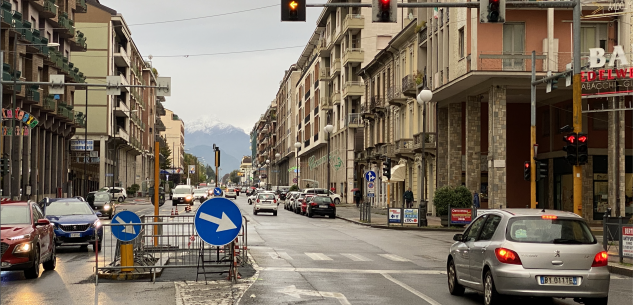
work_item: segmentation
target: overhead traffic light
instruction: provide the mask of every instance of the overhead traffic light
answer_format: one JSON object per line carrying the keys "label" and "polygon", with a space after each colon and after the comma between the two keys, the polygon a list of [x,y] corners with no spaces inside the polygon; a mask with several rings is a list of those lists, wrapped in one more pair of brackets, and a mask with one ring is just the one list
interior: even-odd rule
{"label": "overhead traffic light", "polygon": [[531,169],[530,167],[531,165],[529,161],[525,161],[524,164],[524,180],[529,181],[530,181],[531,173]]}
{"label": "overhead traffic light", "polygon": [[[563,150],[567,152],[567,154],[566,159],[569,164],[573,166],[578,165],[578,134],[574,133],[571,133],[566,136],[563,137],[564,140],[566,144],[563,148]],[[585,142],[586,140],[586,135],[585,137]]]}
{"label": "overhead traffic light", "polygon": [[2,176],[4,176],[10,173],[10,169],[9,158],[1,158],[0,161],[0,171]]}
{"label": "overhead traffic light", "polygon": [[550,93],[552,91],[559,88],[558,87],[559,78],[555,78],[547,82],[546,87],[546,93]]}
{"label": "overhead traffic light", "polygon": [[588,161],[588,149],[587,142],[588,138],[586,134],[579,133],[577,136],[577,155],[578,165],[583,165],[587,163]]}
{"label": "overhead traffic light", "polygon": [[480,0],[480,23],[505,23],[505,12],[506,0]]}
{"label": "overhead traffic light", "polygon": [[539,160],[535,161],[536,169],[536,177],[535,181],[539,181],[544,178],[547,177],[548,173],[548,164],[542,161],[537,161]]}
{"label": "overhead traffic light", "polygon": [[306,0],[282,0],[281,7],[281,21],[306,21]]}
{"label": "overhead traffic light", "polygon": [[385,162],[383,164],[383,176],[390,180],[391,176],[391,160],[390,158],[386,158]]}
{"label": "overhead traffic light", "polygon": [[390,22],[393,23],[397,22],[397,0],[373,0],[372,5],[372,22],[386,23]]}

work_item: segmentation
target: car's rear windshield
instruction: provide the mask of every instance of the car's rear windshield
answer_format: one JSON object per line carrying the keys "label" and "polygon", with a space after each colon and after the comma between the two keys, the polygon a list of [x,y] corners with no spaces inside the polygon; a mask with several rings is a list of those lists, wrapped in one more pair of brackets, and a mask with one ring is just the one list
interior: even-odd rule
{"label": "car's rear windshield", "polygon": [[28,206],[10,206],[2,205],[1,208],[1,215],[0,224],[4,225],[19,224],[26,224],[31,223],[30,216],[30,210]]}
{"label": "car's rear windshield", "polygon": [[315,197],[313,200],[313,202],[318,203],[332,203],[332,201],[330,197],[322,197],[318,196],[320,197]]}
{"label": "car's rear windshield", "polygon": [[265,194],[261,194],[259,195],[259,199],[268,200],[273,200],[275,199],[275,195],[274,194],[270,194],[266,193]]}
{"label": "car's rear windshield", "polygon": [[562,218],[554,219],[546,219],[542,217],[514,217],[509,220],[506,232],[507,239],[515,242],[538,243],[571,244],[591,244],[596,243],[596,240],[588,227],[584,221],[577,219]]}

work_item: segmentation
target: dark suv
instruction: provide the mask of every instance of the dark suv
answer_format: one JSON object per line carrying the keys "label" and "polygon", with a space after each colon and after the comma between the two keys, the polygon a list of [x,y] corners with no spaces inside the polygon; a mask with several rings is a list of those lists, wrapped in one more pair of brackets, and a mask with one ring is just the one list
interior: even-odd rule
{"label": "dark suv", "polygon": [[330,197],[326,196],[316,196],[308,202],[307,207],[306,216],[311,217],[315,215],[319,215],[328,216],[331,218],[335,218],[336,214],[336,209],[335,205]]}
{"label": "dark suv", "polygon": [[26,278],[31,279],[39,277],[41,263],[45,270],[52,270],[56,268],[55,235],[53,225],[45,217],[38,205],[34,202],[21,202],[7,201],[2,203],[0,208],[2,209],[0,223],[2,227],[1,250],[1,267],[2,271],[11,270],[23,270]]}

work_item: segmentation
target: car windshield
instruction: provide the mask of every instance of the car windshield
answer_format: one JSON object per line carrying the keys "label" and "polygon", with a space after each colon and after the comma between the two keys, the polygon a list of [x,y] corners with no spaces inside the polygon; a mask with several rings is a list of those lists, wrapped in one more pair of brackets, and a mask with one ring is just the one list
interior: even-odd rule
{"label": "car windshield", "polygon": [[273,200],[275,199],[275,195],[274,194],[270,194],[266,193],[264,194],[260,194],[258,198],[264,200]]}
{"label": "car windshield", "polygon": [[0,224],[4,225],[19,224],[27,224],[31,222],[30,219],[29,206],[12,206],[2,205],[1,208],[1,215]]}
{"label": "car windshield", "polygon": [[509,220],[507,228],[507,239],[517,242],[559,244],[591,244],[596,243],[596,240],[585,222],[581,220],[571,219],[545,219],[541,217],[516,217]]}
{"label": "car windshield", "polygon": [[94,201],[99,201],[101,202],[106,201],[104,202],[110,201],[110,196],[108,194],[100,193],[102,194],[97,193],[99,194],[94,194]]}
{"label": "car windshield", "polygon": [[199,190],[194,190],[194,194],[206,194],[207,192],[207,190],[197,189]]}
{"label": "car windshield", "polygon": [[191,194],[191,191],[189,189],[185,188],[174,189],[174,194]]}
{"label": "car windshield", "polygon": [[332,202],[331,198],[327,197],[315,197],[312,201],[316,203],[322,203],[327,204],[332,203]]}
{"label": "car windshield", "polygon": [[93,213],[89,205],[84,202],[76,201],[71,202],[69,201],[58,201],[52,203],[45,209],[46,215],[58,216],[77,215],[92,215]]}

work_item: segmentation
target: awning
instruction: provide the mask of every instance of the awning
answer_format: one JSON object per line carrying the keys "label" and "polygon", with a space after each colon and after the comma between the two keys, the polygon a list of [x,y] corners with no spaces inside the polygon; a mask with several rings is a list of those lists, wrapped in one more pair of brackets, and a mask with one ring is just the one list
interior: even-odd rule
{"label": "awning", "polygon": [[[405,164],[399,164],[391,168],[391,177],[390,182],[398,182],[405,181],[406,171]],[[382,181],[386,183],[387,181],[386,177],[382,175]]]}

